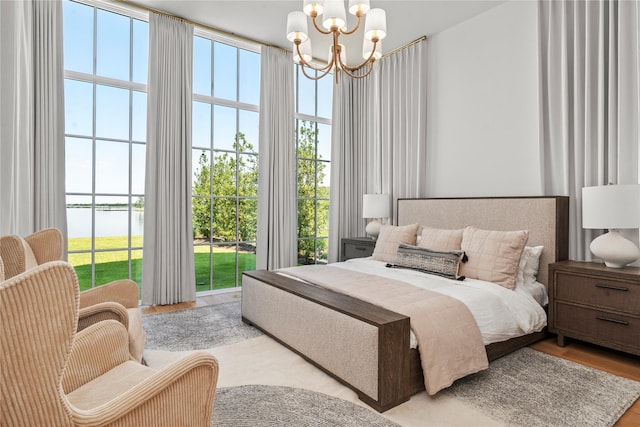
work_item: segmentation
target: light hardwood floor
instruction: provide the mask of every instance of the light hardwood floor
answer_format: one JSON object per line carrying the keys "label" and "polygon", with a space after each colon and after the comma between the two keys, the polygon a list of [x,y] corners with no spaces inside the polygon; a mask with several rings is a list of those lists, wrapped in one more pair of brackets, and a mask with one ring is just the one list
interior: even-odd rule
{"label": "light hardwood floor", "polygon": [[[568,339],[568,346],[560,347],[556,344],[555,337],[551,337],[530,346],[534,349],[584,365],[620,376],[640,381],[640,357]],[[198,297],[196,302],[183,303],[165,306],[142,306],[142,315],[164,312],[175,311],[190,308],[219,304],[234,301],[239,301],[241,297],[241,291],[202,296]],[[640,427],[640,398],[618,421],[614,426],[618,427]]]}

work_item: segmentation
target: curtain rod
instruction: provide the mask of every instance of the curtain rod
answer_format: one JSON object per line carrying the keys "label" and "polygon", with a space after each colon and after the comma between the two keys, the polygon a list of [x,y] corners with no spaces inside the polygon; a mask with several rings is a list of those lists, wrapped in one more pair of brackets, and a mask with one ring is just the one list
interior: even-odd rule
{"label": "curtain rod", "polygon": [[[243,41],[256,44],[280,49],[291,54],[293,52],[290,50],[256,40],[214,27],[198,22],[178,16],[156,9],[145,6],[125,0],[115,0],[116,3],[121,3],[133,8],[166,16],[209,30],[216,32],[229,37],[237,38]],[[389,52],[382,55],[382,57],[385,58],[400,51],[429,38],[425,35],[417,39],[412,41]],[[322,64],[327,62],[319,60]]]}
{"label": "curtain rod", "polygon": [[410,47],[420,42],[428,39],[429,38],[425,35],[424,35],[419,38],[406,44],[395,49],[387,53],[382,56],[384,58]]}
{"label": "curtain rod", "polygon": [[260,45],[278,48],[287,51],[287,50],[279,47],[243,36],[198,22],[169,13],[125,0],[115,0],[116,3],[120,3],[133,8],[144,11],[154,13],[173,18],[186,23],[221,34],[221,35],[238,39],[242,41]]}

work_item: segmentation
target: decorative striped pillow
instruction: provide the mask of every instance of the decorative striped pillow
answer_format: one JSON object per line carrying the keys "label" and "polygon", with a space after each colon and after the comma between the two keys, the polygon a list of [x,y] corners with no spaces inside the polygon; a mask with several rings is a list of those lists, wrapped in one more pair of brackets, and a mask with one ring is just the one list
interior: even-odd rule
{"label": "decorative striped pillow", "polygon": [[464,280],[465,276],[458,276],[460,262],[466,262],[466,257],[464,251],[434,251],[426,248],[404,244],[400,244],[396,256],[394,263],[386,264],[390,268],[402,268],[415,270],[448,278],[458,280]]}

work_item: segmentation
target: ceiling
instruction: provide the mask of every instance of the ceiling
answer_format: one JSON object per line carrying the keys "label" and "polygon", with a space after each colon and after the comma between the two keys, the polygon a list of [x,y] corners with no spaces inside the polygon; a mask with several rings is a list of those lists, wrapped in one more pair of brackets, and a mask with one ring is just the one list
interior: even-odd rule
{"label": "ceiling", "polygon": [[[302,10],[302,0],[280,0],[264,1],[240,0],[129,0],[130,3],[135,3],[250,39],[291,50],[291,45],[285,35],[287,15],[291,11]],[[387,36],[383,41],[383,52],[389,52],[423,36],[429,36],[469,19],[506,1],[490,0],[371,0],[371,7],[385,9],[387,18]],[[343,36],[339,39],[345,44],[348,55],[348,63],[352,65],[361,60],[361,51],[363,28],[351,36]],[[317,33],[310,22],[309,27],[314,57],[325,60],[329,50],[330,36],[324,36]],[[353,28],[356,18],[348,14],[351,19],[348,23],[349,29]]]}

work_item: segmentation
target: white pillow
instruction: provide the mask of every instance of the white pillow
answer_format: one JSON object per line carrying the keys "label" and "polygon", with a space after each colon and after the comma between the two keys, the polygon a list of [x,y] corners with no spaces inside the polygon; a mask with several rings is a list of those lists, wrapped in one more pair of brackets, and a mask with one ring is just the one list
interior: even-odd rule
{"label": "white pillow", "polygon": [[516,286],[521,286],[524,284],[530,284],[535,282],[539,267],[539,262],[544,246],[537,246],[533,247],[529,246],[525,246],[520,259],[518,271],[516,278]]}

